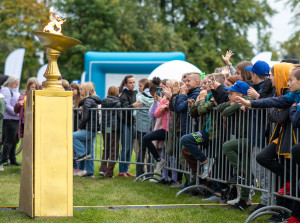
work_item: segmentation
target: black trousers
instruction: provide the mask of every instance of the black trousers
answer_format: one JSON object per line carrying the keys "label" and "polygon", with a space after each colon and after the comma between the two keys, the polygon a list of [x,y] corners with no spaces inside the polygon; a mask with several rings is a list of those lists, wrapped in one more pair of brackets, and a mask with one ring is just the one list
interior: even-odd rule
{"label": "black trousers", "polygon": [[157,153],[157,149],[152,142],[152,141],[157,140],[165,140],[167,137],[166,130],[162,129],[159,129],[152,132],[146,134],[143,138],[143,145],[144,145],[148,148],[149,152],[153,155],[154,158],[157,162],[160,158],[160,156],[158,152]]}
{"label": "black trousers", "polygon": [[4,163],[8,161],[8,159],[9,157],[10,163],[15,163],[16,161],[15,153],[16,147],[17,144],[19,139],[18,136],[19,122],[18,120],[14,120],[4,119],[3,122],[4,137],[3,146],[2,163]]}
{"label": "black trousers", "polygon": [[[143,163],[145,159],[146,151],[146,146],[143,142],[143,137],[148,133],[144,132],[137,131],[137,139],[139,143],[139,151],[137,157],[137,162],[141,162]],[[136,177],[140,176],[140,175],[144,174],[144,165],[142,164],[137,164],[136,167]],[[148,150],[148,154],[149,154],[147,162],[150,163],[151,161],[151,159],[149,151]],[[150,167],[151,166],[147,165],[147,172],[150,172]]]}
{"label": "black trousers", "polygon": [[[271,143],[265,147],[262,151],[258,153],[256,157],[257,163],[279,176],[283,178],[284,178],[284,165],[279,162],[277,152],[276,150],[277,144],[273,143]],[[287,171],[287,175],[288,173],[290,171]]]}

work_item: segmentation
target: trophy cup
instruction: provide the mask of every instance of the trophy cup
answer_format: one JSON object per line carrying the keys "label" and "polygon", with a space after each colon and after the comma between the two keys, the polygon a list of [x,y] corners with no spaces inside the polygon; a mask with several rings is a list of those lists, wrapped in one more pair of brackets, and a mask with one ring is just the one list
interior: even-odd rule
{"label": "trophy cup", "polygon": [[27,94],[24,134],[24,146],[22,162],[20,193],[20,209],[32,218],[67,217],[73,217],[73,151],[72,128],[73,124],[72,117],[72,92],[63,90],[61,81],[58,80],[61,76],[57,63],[57,60],[61,52],[66,50],[73,46],[82,43],[78,40],[61,35],[61,26],[64,21],[56,14],[50,8],[50,21],[43,32],[32,32],[37,36],[41,43],[46,49],[46,54],[49,62],[44,76],[47,80],[43,82],[43,90],[32,91]]}

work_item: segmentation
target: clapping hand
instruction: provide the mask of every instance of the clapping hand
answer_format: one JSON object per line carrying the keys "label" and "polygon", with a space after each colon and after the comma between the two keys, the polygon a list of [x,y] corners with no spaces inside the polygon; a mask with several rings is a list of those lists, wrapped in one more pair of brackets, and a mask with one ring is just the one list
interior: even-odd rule
{"label": "clapping hand", "polygon": [[164,96],[165,94],[166,98],[171,99],[172,95],[172,92],[170,87],[166,87],[165,85],[162,85],[162,89],[164,93]]}
{"label": "clapping hand", "polygon": [[186,85],[184,83],[180,88],[180,94],[187,94],[188,90]]}

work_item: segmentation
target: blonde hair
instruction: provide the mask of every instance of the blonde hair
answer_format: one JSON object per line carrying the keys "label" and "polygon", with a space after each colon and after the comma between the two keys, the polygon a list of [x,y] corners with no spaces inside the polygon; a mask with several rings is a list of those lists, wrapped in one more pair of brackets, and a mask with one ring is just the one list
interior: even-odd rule
{"label": "blonde hair", "polygon": [[86,82],[82,84],[81,87],[84,91],[84,95],[82,99],[89,97],[89,96],[94,94],[95,90],[94,86],[90,82]]}
{"label": "blonde hair", "polygon": [[16,82],[20,80],[18,78],[14,76],[10,76],[4,83],[2,86],[3,87],[7,87],[11,89],[11,85]]}
{"label": "blonde hair", "polygon": [[119,93],[118,88],[114,86],[110,86],[107,93],[108,96],[112,96],[119,97]]}
{"label": "blonde hair", "polygon": [[293,74],[297,80],[300,80],[300,65],[299,64],[295,64],[294,67],[290,72],[290,74]]}
{"label": "blonde hair", "polygon": [[30,90],[30,86],[33,84],[36,84],[36,86],[35,90],[39,90],[39,86],[38,79],[36,77],[32,77],[28,79],[27,82],[25,91],[25,95],[27,95],[28,91]]}
{"label": "blonde hair", "polygon": [[186,76],[192,76],[192,77],[195,81],[199,81],[200,83],[201,78],[200,74],[196,72],[189,72],[191,73],[186,73]]}

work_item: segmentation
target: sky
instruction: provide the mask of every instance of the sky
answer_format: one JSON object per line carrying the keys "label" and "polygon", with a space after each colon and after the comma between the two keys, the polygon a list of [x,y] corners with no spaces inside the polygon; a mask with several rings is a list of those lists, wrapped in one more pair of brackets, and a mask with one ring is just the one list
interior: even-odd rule
{"label": "sky", "polygon": [[[272,27],[269,29],[272,33],[271,40],[271,45],[275,47],[275,50],[279,48],[280,41],[281,42],[287,41],[292,34],[293,33],[293,29],[295,28],[293,24],[290,24],[292,17],[295,13],[291,12],[291,8],[286,4],[287,0],[268,0],[269,5],[274,9],[278,11],[278,13],[271,18],[267,18],[267,19],[270,23]],[[254,45],[257,41],[257,32],[255,28],[251,28],[249,34],[248,38]]]}

